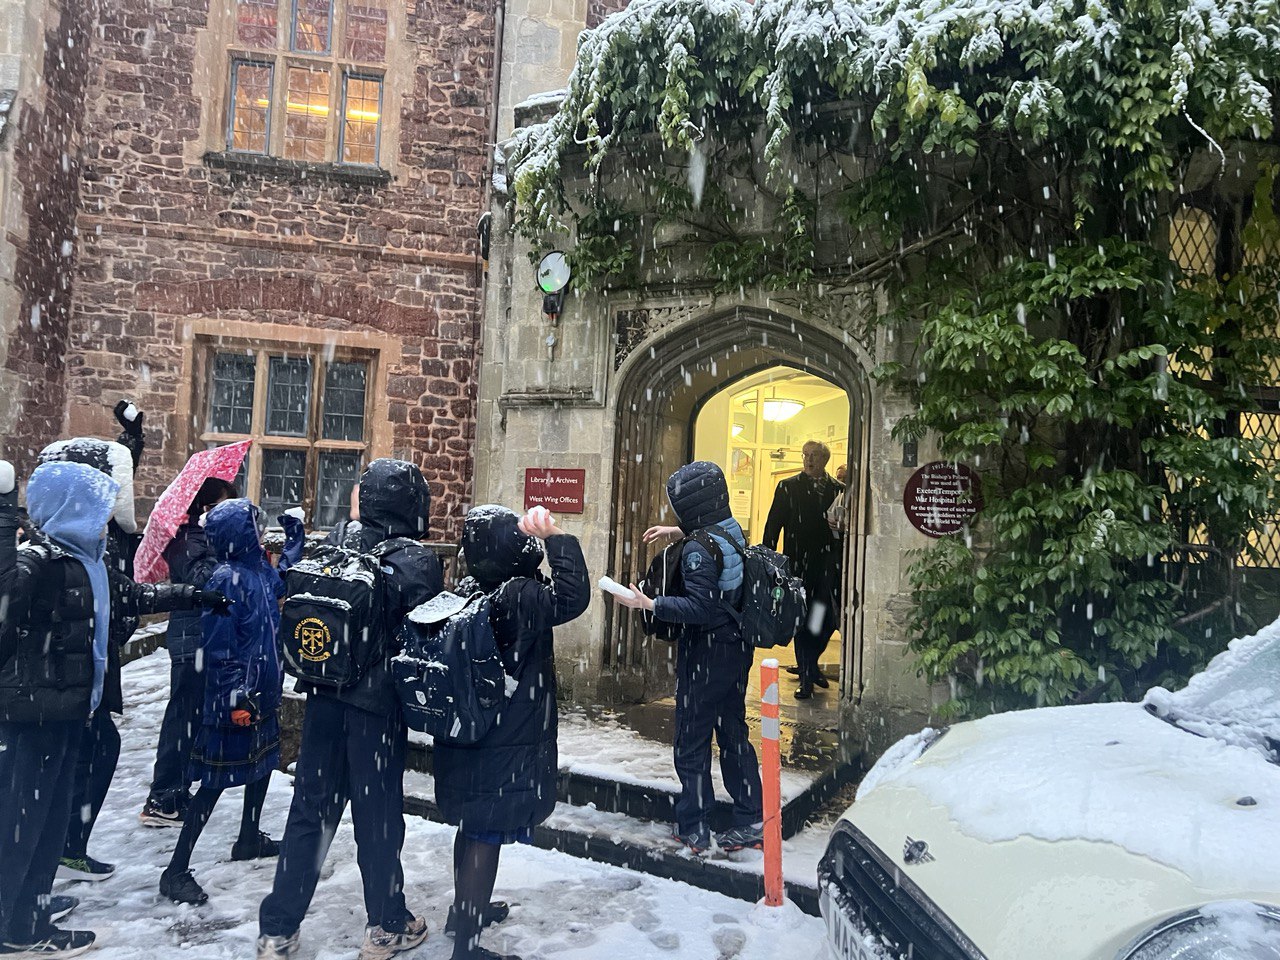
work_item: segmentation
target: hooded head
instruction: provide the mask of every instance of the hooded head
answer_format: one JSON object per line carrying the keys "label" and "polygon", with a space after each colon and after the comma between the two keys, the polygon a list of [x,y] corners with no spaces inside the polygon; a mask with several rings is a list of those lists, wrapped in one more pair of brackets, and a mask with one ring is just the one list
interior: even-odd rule
{"label": "hooded head", "polygon": [[675,512],[681,528],[686,533],[715,524],[724,523],[732,518],[728,486],[722,471],[716,464],[706,461],[698,461],[682,467],[671,476],[667,485],[668,498]]}
{"label": "hooded head", "polygon": [[359,480],[359,513],[365,550],[369,549],[386,540],[399,537],[420,540],[428,535],[430,508],[430,493],[428,485],[420,470],[411,462],[381,457],[369,464]]}
{"label": "hooded head", "polygon": [[44,535],[80,560],[99,561],[105,550],[105,529],[116,503],[118,484],[109,476],[90,466],[74,462],[50,462],[37,467],[29,479],[26,494],[28,511],[32,521]]}
{"label": "hooded head", "polygon": [[95,438],[81,437],[65,440],[55,441],[44,448],[39,455],[40,463],[73,462],[90,466],[113,478],[118,486],[112,517],[120,528],[129,534],[137,532],[134,501],[134,479],[132,455],[126,447],[119,443]]}
{"label": "hooded head", "polygon": [[256,559],[262,554],[261,535],[265,528],[265,514],[248,499],[240,498],[220,502],[205,515],[204,527],[207,540],[219,561]]}
{"label": "hooded head", "polygon": [[470,510],[465,517],[461,547],[469,573],[478,581],[482,589],[488,591],[512,578],[535,576],[543,560],[543,550],[537,539],[518,530],[519,516],[507,508],[495,505],[483,505]]}

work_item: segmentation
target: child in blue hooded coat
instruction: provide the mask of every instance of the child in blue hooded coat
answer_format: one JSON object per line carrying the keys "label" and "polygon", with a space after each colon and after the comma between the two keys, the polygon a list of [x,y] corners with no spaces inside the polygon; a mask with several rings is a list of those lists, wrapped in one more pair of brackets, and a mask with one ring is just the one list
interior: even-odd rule
{"label": "child in blue hooded coat", "polygon": [[86,931],[65,931],[54,927],[41,903],[48,898],[67,830],[76,762],[83,730],[102,698],[106,670],[110,603],[109,576],[104,562],[106,526],[115,504],[118,482],[87,465],[72,463],[47,464],[35,469],[27,485],[29,516],[43,534],[41,546],[17,550],[17,500],[12,466],[0,461],[0,611],[0,725],[0,864],[0,955],[74,956],[92,947],[95,935]]}
{"label": "child in blue hooded coat", "polygon": [[279,845],[258,829],[271,772],[278,764],[280,755],[278,710],[282,697],[283,674],[276,638],[280,620],[279,601],[284,592],[282,573],[301,557],[303,541],[301,520],[283,516],[287,541],[279,570],[272,567],[261,544],[266,522],[261,510],[245,498],[221,502],[206,514],[205,535],[218,562],[207,588],[224,593],[232,602],[230,616],[202,616],[202,646],[205,686],[202,722],[191,752],[191,777],[202,785],[190,804],[173,856],[160,881],[160,894],[176,902],[198,904],[209,899],[189,871],[190,856],[223,790],[241,785],[246,788],[240,835],[232,850],[233,861],[276,856]]}

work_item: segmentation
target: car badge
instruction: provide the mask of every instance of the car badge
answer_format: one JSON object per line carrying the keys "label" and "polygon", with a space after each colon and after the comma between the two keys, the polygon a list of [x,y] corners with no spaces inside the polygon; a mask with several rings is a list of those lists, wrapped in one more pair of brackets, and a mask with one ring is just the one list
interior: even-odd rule
{"label": "car badge", "polygon": [[925,841],[913,839],[907,836],[903,850],[903,860],[906,865],[916,865],[934,861],[934,856],[929,852],[928,845]]}

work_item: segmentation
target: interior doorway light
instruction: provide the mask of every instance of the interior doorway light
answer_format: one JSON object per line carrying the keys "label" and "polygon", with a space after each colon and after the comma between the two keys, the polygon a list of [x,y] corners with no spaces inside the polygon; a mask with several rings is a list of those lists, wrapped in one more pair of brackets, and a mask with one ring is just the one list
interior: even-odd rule
{"label": "interior doorway light", "polygon": [[732,427],[732,436],[735,438],[741,436],[745,428],[743,424],[735,423]]}
{"label": "interior doorway light", "polygon": [[[785,422],[798,414],[806,407],[803,401],[788,398],[768,397],[763,400],[762,413],[763,419],[768,422]],[[753,411],[756,405],[756,398],[749,398],[744,401],[744,406]]]}

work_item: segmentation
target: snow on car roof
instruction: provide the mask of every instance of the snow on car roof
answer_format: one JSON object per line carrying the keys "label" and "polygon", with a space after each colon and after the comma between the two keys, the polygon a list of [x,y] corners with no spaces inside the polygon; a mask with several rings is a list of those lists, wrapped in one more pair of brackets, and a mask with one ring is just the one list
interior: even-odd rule
{"label": "snow on car roof", "polygon": [[1188,733],[1150,715],[1139,704],[1117,703],[1010,712],[959,725],[917,760],[876,772],[878,788],[906,788],[945,808],[962,833],[993,843],[1028,836],[1048,841],[1083,840],[1110,843],[1183,872],[1199,887],[1280,890],[1280,770],[1253,750]]}
{"label": "snow on car roof", "polygon": [[1254,635],[1231,641],[1227,650],[1215,657],[1205,670],[1192,677],[1186,687],[1174,693],[1159,687],[1148,692],[1143,703],[1155,714],[1192,732],[1258,751],[1273,761],[1279,759],[1280,747],[1280,624],[1280,619]]}

